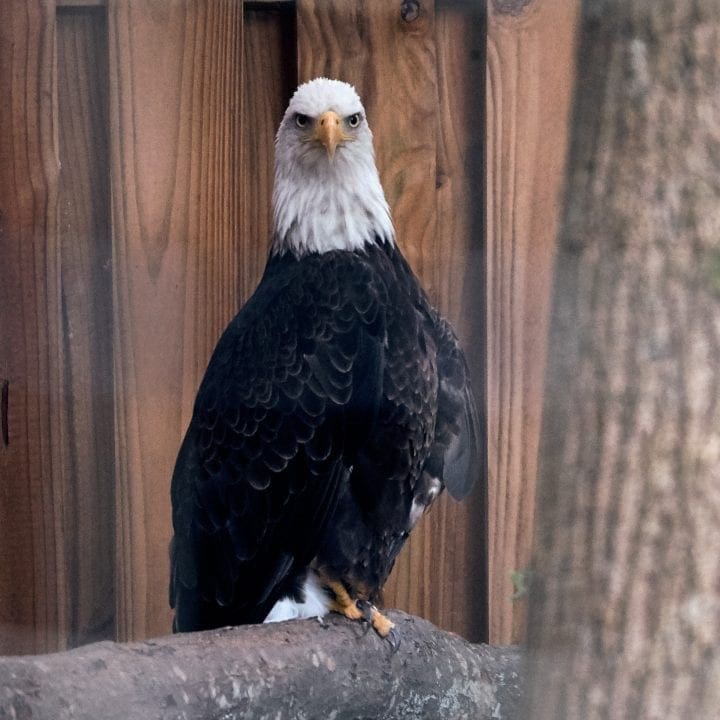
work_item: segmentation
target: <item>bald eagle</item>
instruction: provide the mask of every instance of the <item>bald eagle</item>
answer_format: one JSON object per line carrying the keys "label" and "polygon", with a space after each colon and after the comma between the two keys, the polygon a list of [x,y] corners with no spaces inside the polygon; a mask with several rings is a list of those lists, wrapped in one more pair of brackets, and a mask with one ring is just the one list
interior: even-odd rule
{"label": "bald eagle", "polygon": [[468,379],[466,363],[453,330],[433,307],[397,246],[391,218],[375,164],[372,137],[361,102],[352,85],[320,77],[300,86],[292,97],[276,136],[273,239],[265,272],[255,292],[230,323],[217,344],[200,387],[172,477],[173,537],[171,548],[170,602],[175,611],[174,630],[186,631],[339,612],[353,619],[368,621],[380,636],[398,642],[392,623],[377,609],[383,586],[410,531],[445,486],[456,500],[467,495],[479,470],[478,418]]}

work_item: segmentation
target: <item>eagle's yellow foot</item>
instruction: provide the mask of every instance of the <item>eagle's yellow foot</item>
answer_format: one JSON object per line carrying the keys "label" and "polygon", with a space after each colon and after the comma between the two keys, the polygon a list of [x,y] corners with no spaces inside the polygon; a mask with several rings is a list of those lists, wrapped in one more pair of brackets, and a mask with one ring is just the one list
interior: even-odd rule
{"label": "eagle's yellow foot", "polygon": [[369,623],[380,637],[388,641],[392,649],[393,653],[397,651],[400,645],[400,636],[393,622],[379,611],[376,607],[367,601],[362,600],[358,600],[356,604],[361,610],[365,621]]}
{"label": "eagle's yellow foot", "polygon": [[349,595],[346,589],[340,581],[327,580],[323,583],[333,592],[335,598],[331,601],[330,608],[331,611],[339,613],[352,620],[362,620],[364,617],[363,613],[356,603]]}
{"label": "eagle's yellow foot", "polygon": [[352,620],[361,620],[367,622],[381,638],[387,640],[391,647],[393,653],[398,650],[400,643],[400,636],[392,622],[371,603],[365,600],[353,600],[341,582],[324,578],[322,583],[333,592],[335,599],[331,601],[330,609]]}

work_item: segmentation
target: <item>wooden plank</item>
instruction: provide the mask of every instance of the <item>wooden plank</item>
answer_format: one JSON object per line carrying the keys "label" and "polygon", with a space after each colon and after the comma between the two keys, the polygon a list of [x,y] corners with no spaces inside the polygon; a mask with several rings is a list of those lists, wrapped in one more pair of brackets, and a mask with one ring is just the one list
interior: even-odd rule
{"label": "wooden plank", "polygon": [[437,136],[437,89],[434,35],[434,3],[423,3],[420,17],[409,23],[402,20],[399,5],[377,1],[366,4],[346,2],[342,0],[299,0],[298,5],[298,67],[299,83],[321,75],[344,80],[354,85],[362,99],[374,134],[378,169],[391,208],[400,246],[431,291],[437,286],[439,278],[433,264],[435,234],[435,172]]}
{"label": "wooden plank", "polygon": [[[436,4],[436,34],[439,110],[439,130],[436,179],[437,197],[437,247],[435,259],[439,280],[433,294],[440,309],[453,324],[465,349],[477,402],[482,415],[485,402],[485,324],[482,309],[485,296],[484,260],[484,142],[485,14],[481,4],[471,1],[444,0]],[[432,579],[431,615],[448,628],[476,642],[487,640],[487,596],[486,467],[478,468],[478,487],[461,505],[445,494],[425,520],[431,526],[429,551],[432,565],[428,573]]]}
{"label": "wooden plank", "polygon": [[56,251],[57,184],[59,167],[54,108],[55,7],[51,0],[15,0],[0,4],[0,92],[4,106],[0,116],[0,352],[0,381],[4,388],[4,438],[0,450],[0,653],[37,653],[61,648],[64,635],[65,593],[62,558],[62,528],[61,457],[58,420],[62,401],[59,356],[60,309]]}
{"label": "wooden plank", "polygon": [[168,561],[167,550],[171,534],[169,484],[177,450],[189,417],[197,387],[216,339],[237,308],[237,229],[239,225],[239,165],[242,59],[242,4],[233,0],[207,0],[195,3],[158,3],[147,0],[117,0],[109,4],[111,175],[113,186],[113,281],[116,317],[114,329],[118,484],[118,621],[120,638],[136,638],[169,631],[171,618],[167,600]]}
{"label": "wooden plank", "polygon": [[524,635],[526,602],[519,587],[513,587],[512,576],[529,568],[533,537],[536,476],[553,259],[568,128],[568,107],[574,76],[574,42],[579,2],[559,0],[492,0],[488,4],[487,65],[487,279],[488,374],[490,642],[500,644],[522,641]]}
{"label": "wooden plank", "polygon": [[248,9],[245,3],[243,50],[244,56],[242,141],[242,183],[240,245],[241,260],[239,293],[241,303],[247,299],[257,286],[265,266],[272,232],[272,192],[274,173],[274,141],[276,132],[290,98],[296,86],[295,4],[278,5],[263,2],[258,9]]}
{"label": "wooden plank", "polygon": [[[400,245],[435,302],[462,328],[465,340],[475,344],[480,330],[472,318],[478,316],[467,296],[482,292],[481,199],[481,156],[476,167],[463,161],[463,153],[474,145],[462,112],[478,106],[467,94],[474,80],[481,88],[483,76],[480,27],[477,23],[477,8],[470,4],[436,12],[433,3],[421,3],[419,17],[409,22],[402,18],[399,4],[302,1],[298,3],[298,49],[300,82],[322,74],[352,82],[362,96],[374,134],[379,171],[393,214]],[[437,624],[477,640],[484,637],[484,575],[482,517],[482,499],[477,496],[461,507],[445,498],[421,521],[401,554],[386,587],[385,603],[427,617]],[[466,53],[480,53],[480,67],[459,85]],[[472,191],[453,193],[469,181],[473,172],[477,180]],[[441,91],[445,105],[440,111],[437,100]],[[474,366],[481,380],[481,361]],[[447,223],[440,233],[438,223]]]}
{"label": "wooden plank", "polygon": [[63,520],[65,540],[64,555],[67,603],[67,643],[72,646],[114,637],[115,623],[114,550],[114,430],[112,351],[112,305],[107,106],[107,54],[106,27],[103,12],[88,10],[57,12],[57,72],[59,147],[61,166],[59,182],[59,253],[62,312],[62,359],[64,402],[61,425],[63,454]]}

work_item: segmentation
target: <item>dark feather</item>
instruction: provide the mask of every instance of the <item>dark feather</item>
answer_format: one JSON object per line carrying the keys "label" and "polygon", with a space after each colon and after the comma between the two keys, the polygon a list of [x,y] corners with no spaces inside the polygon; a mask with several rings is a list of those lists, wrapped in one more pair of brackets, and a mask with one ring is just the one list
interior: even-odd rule
{"label": "dark feather", "polygon": [[364,587],[376,598],[405,539],[412,500],[433,477],[441,478],[455,498],[465,496],[478,472],[479,424],[463,358],[451,329],[433,309],[400,253],[392,245],[377,243],[362,253],[335,251],[296,258],[290,256],[272,257],[257,291],[226,329],[214,352],[199,391],[190,424],[178,456],[172,484],[174,538],[171,549],[171,602],[176,610],[175,629],[190,630],[262,620],[279,596],[298,592],[311,561],[329,569],[349,587]]}

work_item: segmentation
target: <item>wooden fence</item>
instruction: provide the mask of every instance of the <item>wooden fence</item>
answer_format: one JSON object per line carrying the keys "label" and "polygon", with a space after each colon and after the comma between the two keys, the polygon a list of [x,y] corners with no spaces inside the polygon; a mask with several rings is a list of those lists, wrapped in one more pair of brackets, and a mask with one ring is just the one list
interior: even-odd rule
{"label": "wooden fence", "polygon": [[576,4],[555,0],[476,0],[244,2],[237,0],[8,0],[0,5],[0,417],[0,653],[43,652],[105,638],[131,639],[169,632],[167,589],[171,470],[206,361],[223,327],[259,281],[270,235],[273,136],[296,83],[323,74],[351,81],[365,101],[400,244],[434,300],[456,325],[469,356],[476,389],[488,419],[487,481],[461,506],[446,497],[425,517],[407,545],[387,586],[386,601],[475,640],[506,642],[523,638],[522,584],[532,545],[534,490],[553,249],[572,75]]}

